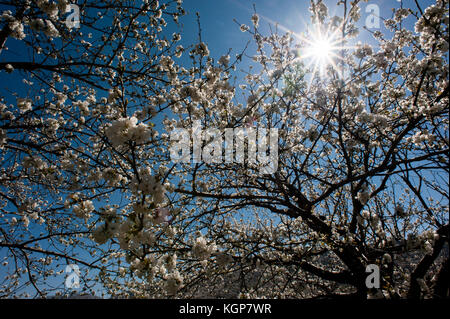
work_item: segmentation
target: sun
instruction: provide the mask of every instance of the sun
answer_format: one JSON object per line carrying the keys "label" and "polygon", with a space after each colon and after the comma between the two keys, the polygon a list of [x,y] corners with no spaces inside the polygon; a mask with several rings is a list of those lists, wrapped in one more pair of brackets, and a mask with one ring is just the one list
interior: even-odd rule
{"label": "sun", "polygon": [[312,74],[311,81],[317,76],[321,78],[329,77],[333,73],[339,77],[341,77],[339,65],[339,60],[341,60],[342,50],[344,47],[342,37],[338,34],[337,30],[324,29],[319,26],[315,26],[307,31],[306,34],[295,34],[302,44],[303,49],[300,49],[300,59],[304,61],[306,66],[310,69]]}
{"label": "sun", "polygon": [[313,42],[309,48],[306,50],[309,51],[309,55],[316,58],[320,60],[325,60],[322,62],[325,62],[331,57],[333,49],[332,45],[330,41],[326,39],[318,39],[317,41]]}
{"label": "sun", "polygon": [[339,48],[337,45],[337,41],[334,40],[330,35],[318,33],[313,35],[307,42],[307,46],[305,47],[304,52],[303,58],[309,60],[308,64],[313,66],[315,71],[323,75],[326,69],[330,64],[336,70],[336,58],[338,58],[338,52]]}

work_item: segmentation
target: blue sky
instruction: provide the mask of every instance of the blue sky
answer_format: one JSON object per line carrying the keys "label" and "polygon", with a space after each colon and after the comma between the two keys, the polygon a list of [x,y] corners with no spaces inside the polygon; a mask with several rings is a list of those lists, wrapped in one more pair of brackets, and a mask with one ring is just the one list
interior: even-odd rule
{"label": "blue sky", "polygon": [[[310,0],[283,0],[279,1],[271,0],[224,0],[220,1],[210,0],[183,0],[183,8],[187,11],[188,15],[179,20],[183,23],[182,45],[196,43],[198,39],[198,28],[195,16],[197,11],[200,15],[202,34],[202,40],[207,43],[212,57],[217,60],[231,49],[231,60],[243,50],[249,40],[251,44],[245,54],[252,56],[255,52],[253,42],[250,34],[241,32],[238,24],[234,21],[251,26],[251,17],[255,9],[260,18],[260,32],[267,36],[278,22],[278,30],[281,35],[286,31],[292,31],[297,34],[303,33],[310,24],[310,18],[311,14],[309,10]],[[392,10],[399,7],[410,8],[414,11],[418,12],[415,0],[369,0],[368,2],[360,1],[360,9],[361,18],[357,24],[359,36],[346,45],[352,45],[358,41],[374,45],[375,52],[377,43],[371,33],[378,30],[385,34],[389,39],[390,33],[383,24],[383,19],[392,18]],[[363,28],[371,13],[368,8],[375,5],[379,8],[380,16],[380,29],[370,27],[369,31]],[[343,6],[337,6],[337,0],[324,0],[328,7],[329,16],[342,16]],[[411,16],[403,21],[406,28],[414,30],[415,17]],[[252,61],[244,57],[243,61],[237,68],[247,70]],[[436,1],[430,0],[417,0],[422,10]],[[238,103],[242,102],[238,87],[236,96]],[[183,55],[181,62],[188,62],[187,55]],[[237,78],[242,80],[242,74],[236,73]]]}
{"label": "blue sky", "polygon": [[[233,20],[235,19],[240,23],[251,25],[250,18],[254,11],[253,5],[260,16],[260,28],[263,34],[269,34],[269,22],[273,28],[275,22],[279,23],[281,30],[290,30],[300,34],[310,22],[309,0],[283,0],[279,1],[271,0],[224,0],[220,1],[212,0],[183,0],[183,8],[187,11],[188,15],[180,19],[183,26],[182,33],[182,44],[194,44],[198,39],[198,28],[195,13],[199,12],[201,21],[202,35],[202,40],[207,43],[213,57],[217,59],[232,48],[232,57],[243,49],[251,38],[249,34],[240,32],[239,27]],[[359,23],[361,27],[369,14],[364,12],[368,5],[375,4],[379,6],[381,17],[386,18],[391,17],[393,7],[399,7],[402,2],[404,7],[416,8],[414,0],[402,0],[403,2],[396,0],[371,0],[366,3],[361,2],[361,18]],[[23,93],[25,86],[21,83],[22,77],[15,72],[9,76],[2,72],[0,90],[1,96],[10,97],[10,92],[18,92]],[[12,39],[7,40],[8,51],[4,50],[0,56],[0,62],[11,61],[19,61],[27,58],[20,55],[28,53],[19,46],[19,41]],[[330,15],[339,14],[341,9],[336,6],[337,0],[324,0],[328,6]],[[368,32],[361,28],[358,40],[371,43],[372,38]],[[418,0],[423,9],[435,1],[427,0]],[[168,37],[175,30],[170,23],[168,29]],[[183,54],[181,63],[188,62],[187,54]],[[244,61],[240,68],[246,68],[248,61]],[[380,32],[387,31],[381,22]],[[0,11],[11,8],[0,5]],[[15,99],[6,101],[14,104]],[[250,46],[249,54],[253,53]]]}
{"label": "blue sky", "polygon": [[[230,48],[238,50],[244,46],[249,39],[249,35],[240,32],[239,27],[233,20],[250,25],[250,18],[254,11],[253,4],[255,4],[257,13],[261,16],[260,26],[265,30],[268,30],[267,24],[277,22],[282,26],[295,32],[303,32],[306,24],[309,24],[310,13],[308,9],[310,5],[310,1],[306,0],[284,0],[280,1],[270,0],[225,0],[221,1],[207,0],[184,0],[183,6],[188,13],[193,14],[198,11],[201,17],[202,31],[202,37],[208,44],[213,56],[218,55],[219,57]],[[380,10],[380,15],[385,18],[391,17],[392,9],[400,7],[401,2],[394,0],[372,0],[365,3],[361,2],[361,16],[360,23],[364,23],[368,15],[365,11],[366,7],[371,4],[375,4],[379,6]],[[197,32],[195,20],[191,15],[182,19],[186,30],[193,34],[185,33],[184,37],[194,36],[196,40]],[[337,1],[325,1],[329,8],[329,14],[339,14],[340,10],[336,5]],[[403,0],[403,6],[415,9],[415,5],[414,0]],[[424,8],[435,1],[424,0],[420,0],[419,4]],[[386,30],[382,24],[380,31],[385,32]]]}

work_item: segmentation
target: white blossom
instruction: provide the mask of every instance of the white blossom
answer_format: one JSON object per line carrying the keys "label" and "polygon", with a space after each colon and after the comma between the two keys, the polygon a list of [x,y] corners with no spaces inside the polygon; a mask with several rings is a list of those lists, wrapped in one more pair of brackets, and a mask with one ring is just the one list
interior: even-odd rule
{"label": "white blossom", "polygon": [[32,100],[28,98],[17,98],[17,105],[19,109],[22,113],[26,112],[32,109]]}
{"label": "white blossom", "polygon": [[78,217],[83,218],[89,217],[90,214],[95,208],[91,200],[85,200],[80,203],[73,206],[73,210],[74,214]]}
{"label": "white blossom", "polygon": [[256,29],[259,25],[259,17],[256,13],[252,15],[251,19],[254,26]]}
{"label": "white blossom", "polygon": [[175,295],[179,289],[183,288],[183,278],[179,272],[175,271],[170,273],[167,277],[166,282],[166,287],[165,285],[166,290],[169,295]]}
{"label": "white blossom", "polygon": [[112,122],[110,126],[106,128],[105,132],[111,142],[115,146],[119,146],[125,144],[126,142],[133,141],[139,144],[145,143],[152,135],[151,131],[146,124],[142,123],[137,124],[137,117],[132,117],[130,118],[122,118]]}
{"label": "white blossom", "polygon": [[11,36],[19,40],[25,39],[26,35],[24,32],[24,27],[22,23],[20,21],[16,20],[9,23],[9,27],[11,31]]}
{"label": "white blossom", "polygon": [[206,240],[204,237],[200,236],[201,237],[197,237],[192,248],[192,252],[194,256],[200,260],[205,260],[209,258],[211,254],[215,252],[216,251],[216,247],[215,243],[213,243],[207,244]]}

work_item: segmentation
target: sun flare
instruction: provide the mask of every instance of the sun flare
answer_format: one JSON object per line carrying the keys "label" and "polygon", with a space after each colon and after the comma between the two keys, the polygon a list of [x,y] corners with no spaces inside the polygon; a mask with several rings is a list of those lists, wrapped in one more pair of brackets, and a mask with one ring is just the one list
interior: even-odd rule
{"label": "sun flare", "polygon": [[333,49],[331,44],[329,40],[323,39],[318,39],[320,40],[315,41],[308,50],[310,51],[310,55],[319,59],[328,60],[330,57]]}
{"label": "sun flare", "polygon": [[316,34],[314,38],[309,41],[304,54],[303,58],[310,60],[309,64],[314,66],[314,67],[318,72],[323,73],[327,67],[327,66],[332,65],[334,68],[338,49],[339,49],[336,45],[337,43],[331,38],[321,34]]}
{"label": "sun flare", "polygon": [[319,27],[314,27],[305,34],[296,34],[297,38],[301,41],[303,49],[301,51],[299,58],[304,61],[306,66],[310,68],[312,76],[310,82],[317,76],[323,78],[331,76],[331,72],[335,73],[338,77],[342,76],[339,66],[343,48],[344,50],[344,42],[341,36],[339,36],[338,30],[323,29]]}

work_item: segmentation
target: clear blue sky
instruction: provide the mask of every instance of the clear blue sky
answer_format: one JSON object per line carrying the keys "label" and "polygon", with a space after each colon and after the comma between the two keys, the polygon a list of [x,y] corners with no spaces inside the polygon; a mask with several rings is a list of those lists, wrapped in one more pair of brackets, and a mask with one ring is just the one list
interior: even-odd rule
{"label": "clear blue sky", "polygon": [[[241,33],[238,26],[233,20],[250,25],[250,18],[253,13],[253,4],[255,4],[257,13],[261,16],[260,25],[264,30],[268,30],[267,24],[277,22],[282,26],[295,32],[304,31],[304,25],[310,23],[309,0],[223,0],[219,1],[213,0],[184,0],[183,6],[190,15],[182,20],[185,26],[184,38],[197,37],[197,27],[195,21],[195,12],[199,12],[201,17],[202,31],[202,38],[208,45],[213,56],[219,56],[231,48],[237,51],[245,46],[246,42],[250,39],[248,34]],[[375,4],[379,6],[381,18],[389,18],[392,14],[392,8],[398,8],[403,2],[403,7],[408,7],[416,10],[415,0],[402,0],[402,2],[396,0],[371,0],[366,3],[361,1],[361,15],[360,24],[363,24],[369,14],[364,12],[368,5]],[[336,6],[337,0],[324,0],[328,6],[330,15],[334,14],[339,15],[340,9]],[[435,1],[427,0],[419,0],[420,7],[425,8]],[[381,24],[380,32],[385,32],[384,24]]]}

